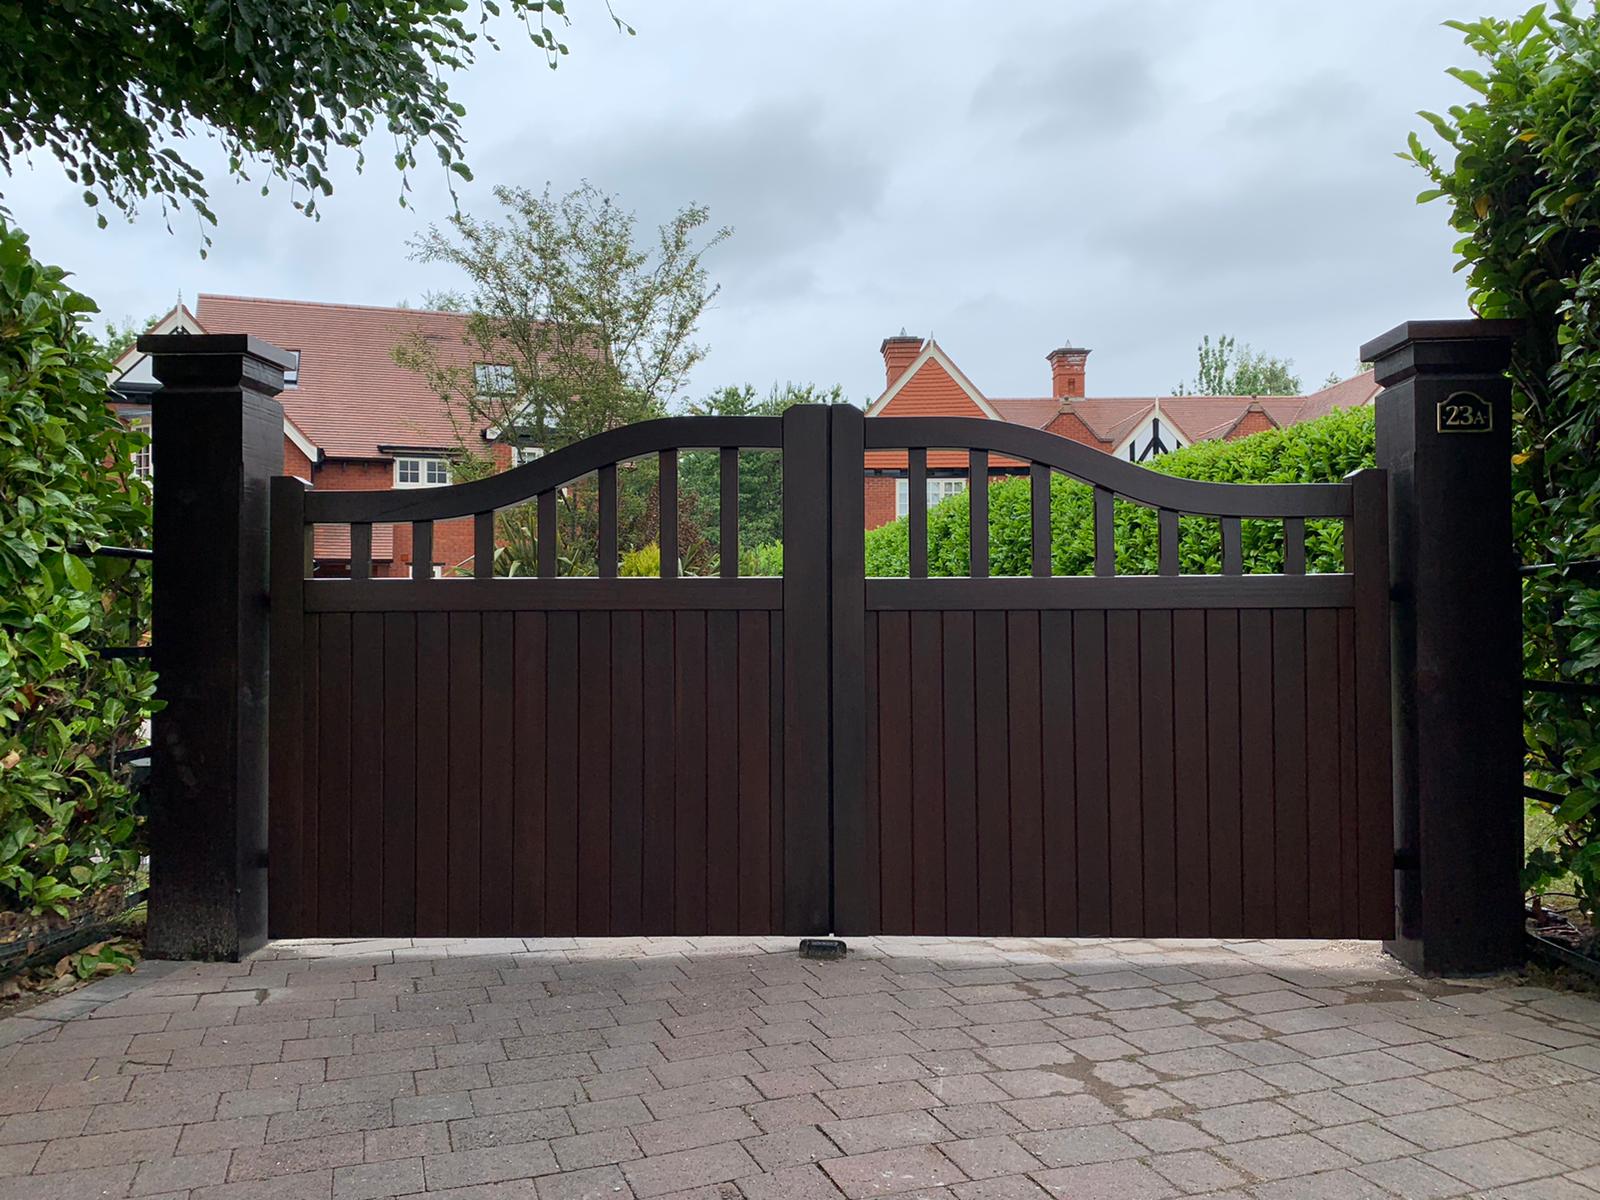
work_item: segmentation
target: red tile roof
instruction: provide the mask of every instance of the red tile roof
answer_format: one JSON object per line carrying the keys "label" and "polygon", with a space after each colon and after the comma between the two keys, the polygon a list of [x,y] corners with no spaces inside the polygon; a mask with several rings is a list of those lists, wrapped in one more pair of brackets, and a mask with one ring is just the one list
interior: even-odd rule
{"label": "red tile roof", "polygon": [[377,447],[449,448],[458,442],[445,404],[417,373],[398,366],[391,356],[396,343],[414,331],[434,341],[444,362],[466,366],[473,358],[463,339],[465,316],[443,312],[201,294],[195,315],[207,333],[242,332],[256,335],[282,348],[300,351],[299,384],[279,396],[288,418],[329,458],[384,458]]}

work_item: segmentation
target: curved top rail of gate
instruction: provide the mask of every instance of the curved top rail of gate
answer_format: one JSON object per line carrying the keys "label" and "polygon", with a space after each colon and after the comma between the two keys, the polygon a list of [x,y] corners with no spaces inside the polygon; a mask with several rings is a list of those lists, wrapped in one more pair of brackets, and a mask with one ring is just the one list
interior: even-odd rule
{"label": "curved top rail of gate", "polygon": [[[659,460],[661,573],[664,578],[676,577],[678,568],[678,450],[710,448],[720,451],[719,515],[723,545],[737,545],[739,450],[779,450],[784,442],[781,417],[670,417],[641,422],[597,434],[505,472],[461,484],[422,489],[355,491],[304,491],[302,522],[308,527],[323,524],[350,526],[351,578],[368,579],[371,574],[372,527],[376,523],[409,523],[412,530],[412,578],[432,578],[433,522],[471,517],[474,522],[474,574],[490,574],[480,564],[492,563],[495,543],[494,518],[496,510],[533,500],[537,503],[539,578],[557,576],[556,500],[561,488],[589,474],[598,475],[599,535],[598,572],[603,579],[617,576],[617,466],[655,454]],[[737,577],[737,554],[721,556],[720,577]]]}
{"label": "curved top rail of gate", "polygon": [[865,449],[906,451],[909,576],[914,580],[927,578],[927,475],[929,450],[965,449],[968,455],[970,571],[975,579],[988,575],[988,498],[986,486],[992,453],[1006,460],[1006,470],[1025,465],[1031,477],[1032,575],[1051,575],[1050,475],[1058,471],[1093,488],[1094,575],[1116,576],[1113,502],[1118,498],[1155,510],[1158,514],[1159,576],[1179,576],[1179,516],[1216,518],[1220,526],[1223,576],[1243,575],[1242,519],[1265,519],[1284,523],[1284,575],[1306,574],[1306,519],[1343,520],[1348,536],[1352,522],[1383,506],[1381,491],[1363,502],[1357,494],[1381,486],[1382,472],[1357,472],[1339,483],[1274,484],[1216,483],[1165,475],[1047,431],[1025,425],[974,418],[883,418],[865,421]]}

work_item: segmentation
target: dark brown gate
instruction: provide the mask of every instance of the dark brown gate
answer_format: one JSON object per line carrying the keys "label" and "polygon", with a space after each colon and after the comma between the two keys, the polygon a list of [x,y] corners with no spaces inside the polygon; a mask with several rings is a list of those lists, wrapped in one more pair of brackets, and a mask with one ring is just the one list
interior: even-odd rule
{"label": "dark brown gate", "polygon": [[[435,490],[319,493],[292,479],[274,479],[269,897],[272,936],[902,932],[1042,935],[1389,936],[1393,930],[1384,474],[1369,470],[1339,485],[1208,485],[1164,477],[1035,429],[978,420],[873,419],[850,407],[801,406],[778,418],[674,418],[618,429],[492,478]],[[720,449],[723,546],[737,544],[738,449],[783,452],[785,577],[742,579],[730,554],[718,579],[676,579],[677,449]],[[868,448],[909,450],[911,579],[866,579],[863,560],[863,455]],[[495,510],[533,500],[541,554],[536,578],[431,578],[434,522],[472,520],[477,563],[492,559]],[[973,578],[927,579],[925,456],[931,446],[971,453]],[[987,579],[987,455],[1032,471],[1034,577]],[[616,578],[617,465],[659,454],[663,578]],[[1095,577],[1049,578],[1051,471],[1094,485]],[[600,499],[599,578],[557,577],[557,489],[594,472]],[[1159,509],[1160,575],[1114,577],[1113,499]],[[1179,515],[1220,518],[1221,575],[1178,574]],[[1242,574],[1241,519],[1282,520],[1286,549],[1283,575]],[[415,568],[412,579],[371,578],[373,525],[410,526]],[[1305,574],[1305,520],[1344,521],[1345,571]],[[310,579],[310,540],[318,524],[349,531],[352,579]]]}

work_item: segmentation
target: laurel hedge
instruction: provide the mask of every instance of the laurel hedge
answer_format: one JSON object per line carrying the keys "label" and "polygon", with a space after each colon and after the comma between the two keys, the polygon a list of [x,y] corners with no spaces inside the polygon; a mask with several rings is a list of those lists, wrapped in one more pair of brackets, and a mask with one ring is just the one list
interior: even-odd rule
{"label": "laurel hedge", "polygon": [[[1374,414],[1367,407],[1337,411],[1317,420],[1228,442],[1203,442],[1160,457],[1148,469],[1162,473],[1202,481],[1272,483],[1335,482],[1356,469],[1374,465]],[[990,483],[990,571],[996,575],[1028,575],[1032,568],[1030,483],[1026,477],[1004,477]],[[1052,574],[1066,576],[1093,573],[1093,489],[1057,473],[1051,487]],[[969,575],[968,495],[958,493],[928,510],[929,576]],[[1157,571],[1158,537],[1154,510],[1118,500],[1114,513],[1117,570],[1123,574],[1153,574]],[[1187,517],[1180,520],[1180,569],[1186,573],[1219,573],[1221,560],[1220,529],[1216,519]],[[866,562],[870,576],[908,575],[908,524],[904,517],[867,533]],[[1283,530],[1279,521],[1245,520],[1242,539],[1246,572],[1280,572],[1283,562]],[[1340,570],[1342,563],[1342,531],[1339,521],[1307,521],[1307,570]]]}

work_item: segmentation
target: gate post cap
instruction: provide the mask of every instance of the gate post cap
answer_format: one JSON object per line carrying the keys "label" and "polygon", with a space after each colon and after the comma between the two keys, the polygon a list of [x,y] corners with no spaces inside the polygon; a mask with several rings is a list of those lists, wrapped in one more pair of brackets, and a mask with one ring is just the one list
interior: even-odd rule
{"label": "gate post cap", "polygon": [[144,334],[135,342],[136,350],[151,356],[153,374],[168,387],[200,390],[239,387],[272,395],[284,390],[284,372],[294,366],[293,354],[251,334],[224,333],[220,334]]}
{"label": "gate post cap", "polygon": [[1360,360],[1374,364],[1376,381],[1380,386],[1389,386],[1421,374],[1491,375],[1503,372],[1509,364],[1512,344],[1524,324],[1516,319],[1455,319],[1404,322],[1361,346]]}

